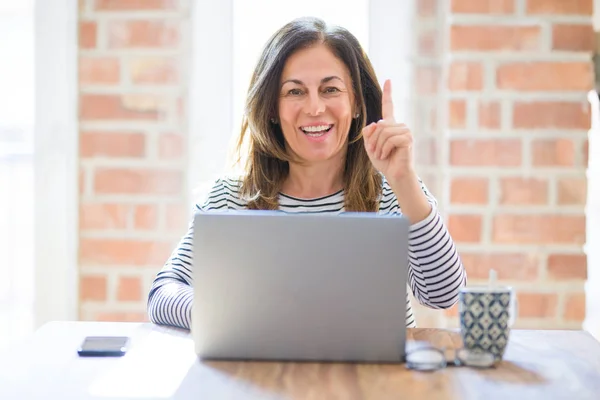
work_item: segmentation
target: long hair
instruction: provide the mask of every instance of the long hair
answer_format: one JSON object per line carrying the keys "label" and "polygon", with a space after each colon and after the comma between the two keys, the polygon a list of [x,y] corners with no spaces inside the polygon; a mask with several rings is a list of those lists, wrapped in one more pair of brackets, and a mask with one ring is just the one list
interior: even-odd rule
{"label": "long hair", "polygon": [[278,117],[278,97],[282,72],[287,59],[295,52],[316,44],[324,44],[344,63],[350,74],[356,106],[360,116],[352,120],[349,133],[348,146],[343,174],[346,211],[377,211],[381,188],[382,178],[372,165],[364,147],[362,132],[363,127],[382,118],[382,93],[372,65],[357,39],[346,29],[335,26],[329,27],[319,18],[306,17],[293,20],[281,28],[270,38],[265,46],[253,73],[248,91],[241,131],[237,143],[237,161],[246,158],[240,192],[241,196],[248,201],[248,209],[277,209],[279,192],[289,172],[289,163],[292,156],[286,150],[284,136],[280,126],[272,121]]}

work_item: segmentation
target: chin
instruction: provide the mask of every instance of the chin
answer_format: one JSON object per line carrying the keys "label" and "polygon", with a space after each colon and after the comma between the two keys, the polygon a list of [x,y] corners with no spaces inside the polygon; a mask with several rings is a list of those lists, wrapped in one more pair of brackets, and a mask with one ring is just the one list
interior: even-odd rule
{"label": "chin", "polygon": [[299,154],[302,160],[310,162],[321,162],[333,159],[340,153],[332,150],[326,151],[313,151],[307,152],[303,152]]}

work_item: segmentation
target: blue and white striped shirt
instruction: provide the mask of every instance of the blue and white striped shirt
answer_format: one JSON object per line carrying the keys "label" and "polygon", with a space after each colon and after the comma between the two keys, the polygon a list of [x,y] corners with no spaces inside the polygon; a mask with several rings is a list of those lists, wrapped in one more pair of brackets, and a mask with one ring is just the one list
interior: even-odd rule
{"label": "blue and white striped shirt", "polygon": [[[466,284],[466,273],[454,243],[441,217],[437,211],[437,202],[421,181],[421,187],[432,207],[429,215],[423,220],[410,226],[409,235],[408,283],[415,297],[421,304],[436,309],[447,309],[457,302],[459,289]],[[187,233],[182,239],[154,280],[148,298],[148,313],[151,321],[158,324],[169,325],[190,329],[193,299],[192,277],[193,259],[193,227],[191,223]],[[240,180],[234,178],[224,177],[216,181],[203,204],[195,205],[199,210],[241,210],[247,208],[247,203],[239,197]],[[288,212],[311,212],[339,214],[344,211],[344,194],[343,190],[327,196],[313,199],[299,199],[283,194],[278,197],[280,210]],[[389,184],[384,178],[379,210],[381,214],[401,214],[397,199]],[[409,294],[407,292],[406,311],[406,327],[416,327]]]}

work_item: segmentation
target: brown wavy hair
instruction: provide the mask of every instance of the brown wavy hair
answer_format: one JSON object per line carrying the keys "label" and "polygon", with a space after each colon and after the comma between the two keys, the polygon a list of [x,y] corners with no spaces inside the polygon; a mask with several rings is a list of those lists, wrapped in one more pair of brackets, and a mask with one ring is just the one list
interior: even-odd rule
{"label": "brown wavy hair", "polygon": [[284,137],[280,125],[273,122],[274,118],[278,119],[278,101],[282,72],[287,59],[296,51],[318,44],[324,44],[344,63],[350,74],[358,118],[353,119],[350,127],[344,173],[345,211],[377,212],[381,193],[382,177],[371,164],[365,149],[361,132],[363,127],[382,118],[382,92],[370,61],[355,36],[342,27],[328,26],[319,18],[306,17],[293,20],[278,30],[267,42],[252,75],[245,106],[245,112],[239,137],[237,141],[237,160],[239,164],[243,153],[247,151],[240,195],[248,201],[248,209],[274,210],[278,208],[278,196],[284,181],[288,175],[291,156],[286,150]]}

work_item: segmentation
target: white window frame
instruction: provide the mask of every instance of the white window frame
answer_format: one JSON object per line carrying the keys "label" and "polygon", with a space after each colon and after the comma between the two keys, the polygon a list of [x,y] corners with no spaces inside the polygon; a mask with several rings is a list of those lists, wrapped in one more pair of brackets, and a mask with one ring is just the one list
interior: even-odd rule
{"label": "white window frame", "polygon": [[34,219],[35,227],[35,282],[34,329],[52,320],[76,320],[78,316],[78,238],[79,166],[78,149],[79,145],[78,122],[78,77],[77,68],[78,46],[78,0],[36,0],[34,9],[35,19],[35,127],[34,131],[35,199]]}
{"label": "white window frame", "polygon": [[600,132],[600,102],[597,91],[593,90],[588,93],[588,99],[591,108],[592,122],[588,135],[588,167],[586,172],[587,182],[586,228],[586,243],[583,250],[587,256],[587,280],[585,284],[586,304],[586,317],[582,328],[600,340],[600,291],[600,252],[595,244],[600,238],[600,210],[598,206],[600,202],[600,144],[597,137]]}
{"label": "white window frame", "polygon": [[[192,56],[188,129],[188,185],[190,189],[192,201],[199,201],[209,188],[213,180],[221,174],[224,169],[228,146],[231,142],[232,123],[235,119],[233,113],[233,24],[233,0],[194,2],[192,12],[192,41],[191,52]],[[397,118],[408,118],[406,111],[411,88],[406,83],[411,81],[412,23],[412,2],[381,0],[369,0],[369,56],[374,65],[381,84],[388,78],[396,83],[393,87],[393,97]],[[410,120],[402,119],[410,124]]]}

